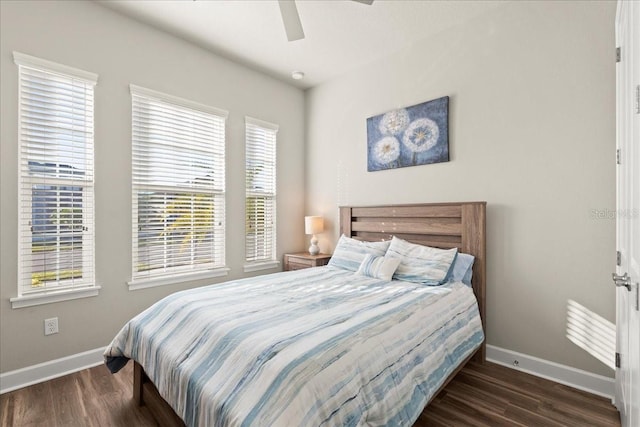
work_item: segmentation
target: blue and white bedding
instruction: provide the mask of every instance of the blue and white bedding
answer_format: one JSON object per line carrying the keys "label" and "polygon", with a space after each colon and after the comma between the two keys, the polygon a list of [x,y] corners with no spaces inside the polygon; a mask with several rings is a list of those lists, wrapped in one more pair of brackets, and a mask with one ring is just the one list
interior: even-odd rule
{"label": "blue and white bedding", "polygon": [[448,375],[481,345],[484,337],[475,297],[471,288],[459,282],[433,287],[402,281],[383,281],[333,267],[321,267],[233,281],[179,292],[163,299],[128,322],[105,351],[105,361],[112,372],[119,371],[130,358],[140,363],[163,397],[188,426],[310,426],[411,425]]}

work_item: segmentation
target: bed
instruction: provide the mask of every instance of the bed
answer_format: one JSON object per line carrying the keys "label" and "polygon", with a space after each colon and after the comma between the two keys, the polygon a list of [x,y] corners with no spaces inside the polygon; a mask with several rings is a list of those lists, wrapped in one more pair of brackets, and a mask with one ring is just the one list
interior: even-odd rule
{"label": "bed", "polygon": [[[322,267],[240,280],[179,292],[164,299],[128,323],[106,351],[109,369],[116,372],[130,358],[134,360],[134,398],[139,405],[147,405],[159,424],[171,426],[203,425],[411,425],[425,406],[469,360],[484,361],[485,229],[485,202],[472,202],[340,208],[340,232],[346,236],[373,243],[396,236],[409,242],[446,249],[453,248],[474,256],[472,289],[458,282],[439,287],[421,286],[400,281],[384,282],[330,267]],[[206,319],[216,312],[213,323]]]}

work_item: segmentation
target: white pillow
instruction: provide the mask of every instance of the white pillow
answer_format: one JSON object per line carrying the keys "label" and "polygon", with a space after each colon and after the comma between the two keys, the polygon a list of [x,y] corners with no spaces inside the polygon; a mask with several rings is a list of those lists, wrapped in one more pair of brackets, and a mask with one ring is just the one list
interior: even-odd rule
{"label": "white pillow", "polygon": [[340,238],[328,265],[356,272],[367,254],[377,256],[384,256],[390,244],[390,241],[374,242],[361,241],[347,237],[343,234]]}
{"label": "white pillow", "polygon": [[359,275],[375,278],[387,281],[391,281],[393,275],[400,264],[401,260],[397,258],[393,258],[382,256],[377,257],[370,254],[367,254],[361,264],[356,274]]}
{"label": "white pillow", "polygon": [[452,264],[457,252],[457,248],[446,250],[414,244],[398,238],[394,236],[385,256],[393,258],[399,258],[401,262],[392,278],[401,280],[433,286],[439,285],[443,283]]}

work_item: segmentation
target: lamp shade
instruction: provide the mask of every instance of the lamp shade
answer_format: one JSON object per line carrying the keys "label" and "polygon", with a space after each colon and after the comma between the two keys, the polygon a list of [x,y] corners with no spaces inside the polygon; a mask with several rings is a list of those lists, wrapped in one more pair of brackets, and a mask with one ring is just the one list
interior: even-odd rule
{"label": "lamp shade", "polygon": [[322,216],[305,216],[305,234],[315,234],[323,232],[324,226],[324,222]]}

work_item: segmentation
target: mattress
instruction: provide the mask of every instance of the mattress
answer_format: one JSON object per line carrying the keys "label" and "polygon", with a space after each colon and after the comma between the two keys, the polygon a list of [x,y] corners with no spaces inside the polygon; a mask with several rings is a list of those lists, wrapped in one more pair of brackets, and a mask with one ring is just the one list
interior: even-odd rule
{"label": "mattress", "polygon": [[477,303],[471,288],[459,282],[433,287],[400,281],[383,281],[356,275],[352,272],[332,267],[320,267],[227,282],[178,292],[161,300],[128,322],[105,350],[105,362],[112,372],[118,372],[131,358],[139,362],[162,396],[188,426],[308,426],[412,425],[429,400],[455,368],[477,349],[484,339]]}

